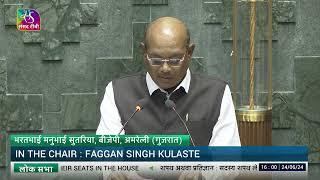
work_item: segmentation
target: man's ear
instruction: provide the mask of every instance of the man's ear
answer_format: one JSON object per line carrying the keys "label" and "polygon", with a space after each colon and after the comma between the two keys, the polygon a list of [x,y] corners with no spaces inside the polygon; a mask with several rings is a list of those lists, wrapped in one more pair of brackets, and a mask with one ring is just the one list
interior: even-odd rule
{"label": "man's ear", "polygon": [[147,52],[146,51],[146,47],[144,42],[140,42],[140,47],[143,53]]}
{"label": "man's ear", "polygon": [[188,47],[188,53],[189,57],[191,57],[193,53],[195,46],[195,44],[194,43],[190,43]]}
{"label": "man's ear", "polygon": [[143,57],[143,62],[144,60],[145,65],[147,65],[146,55],[147,51],[146,46],[144,42],[140,42],[140,49],[142,53]]}

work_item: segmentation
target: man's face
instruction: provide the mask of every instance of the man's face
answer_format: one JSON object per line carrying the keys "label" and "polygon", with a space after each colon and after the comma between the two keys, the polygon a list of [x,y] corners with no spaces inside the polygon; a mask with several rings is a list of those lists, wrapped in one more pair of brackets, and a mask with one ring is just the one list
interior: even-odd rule
{"label": "man's face", "polygon": [[[185,75],[188,68],[194,45],[189,45],[184,41],[168,41],[165,39],[154,39],[149,41],[148,46],[144,50],[144,61],[148,71],[150,75],[153,80],[160,88],[165,89],[171,88],[177,86],[181,82]],[[170,65],[169,63],[165,62],[159,65],[154,65],[147,59],[147,54],[149,58],[162,58],[167,60],[172,59],[184,59],[177,65]]]}

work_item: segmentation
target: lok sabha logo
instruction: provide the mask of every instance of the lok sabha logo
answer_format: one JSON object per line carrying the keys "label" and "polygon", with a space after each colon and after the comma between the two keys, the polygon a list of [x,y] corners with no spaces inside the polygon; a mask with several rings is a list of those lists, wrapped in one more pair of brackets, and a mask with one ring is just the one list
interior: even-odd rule
{"label": "lok sabha logo", "polygon": [[41,22],[40,15],[35,9],[25,9],[19,8],[21,9],[17,9],[17,29],[21,31],[40,31]]}

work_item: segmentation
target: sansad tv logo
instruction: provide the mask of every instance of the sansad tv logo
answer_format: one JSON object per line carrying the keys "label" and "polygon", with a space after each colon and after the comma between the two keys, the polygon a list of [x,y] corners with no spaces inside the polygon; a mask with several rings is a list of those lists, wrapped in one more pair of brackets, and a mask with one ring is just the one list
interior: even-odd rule
{"label": "sansad tv logo", "polygon": [[21,31],[40,31],[41,22],[40,15],[35,9],[17,9],[17,29]]}

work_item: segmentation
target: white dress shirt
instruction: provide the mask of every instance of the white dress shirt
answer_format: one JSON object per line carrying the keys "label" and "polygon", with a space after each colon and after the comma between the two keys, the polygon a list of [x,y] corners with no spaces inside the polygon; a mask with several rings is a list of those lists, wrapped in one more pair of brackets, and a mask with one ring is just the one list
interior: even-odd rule
{"label": "white dress shirt", "polygon": [[[226,85],[224,93],[222,100],[219,118],[214,127],[212,132],[212,136],[208,146],[241,146],[240,141],[234,107],[230,90],[228,85]],[[99,125],[97,129],[96,134],[100,135],[105,134],[116,134],[120,131],[123,126],[121,122],[121,118],[117,107],[115,103],[112,82],[107,85],[103,100],[100,107],[101,117]],[[175,90],[179,89],[180,87],[184,88],[186,93],[188,93],[191,79],[191,74],[189,69],[188,69],[185,77],[181,83],[177,86]],[[159,89],[164,92],[152,79],[148,72],[146,75],[146,81],[148,89],[150,96],[155,90]],[[125,134],[124,129],[120,134]]]}

